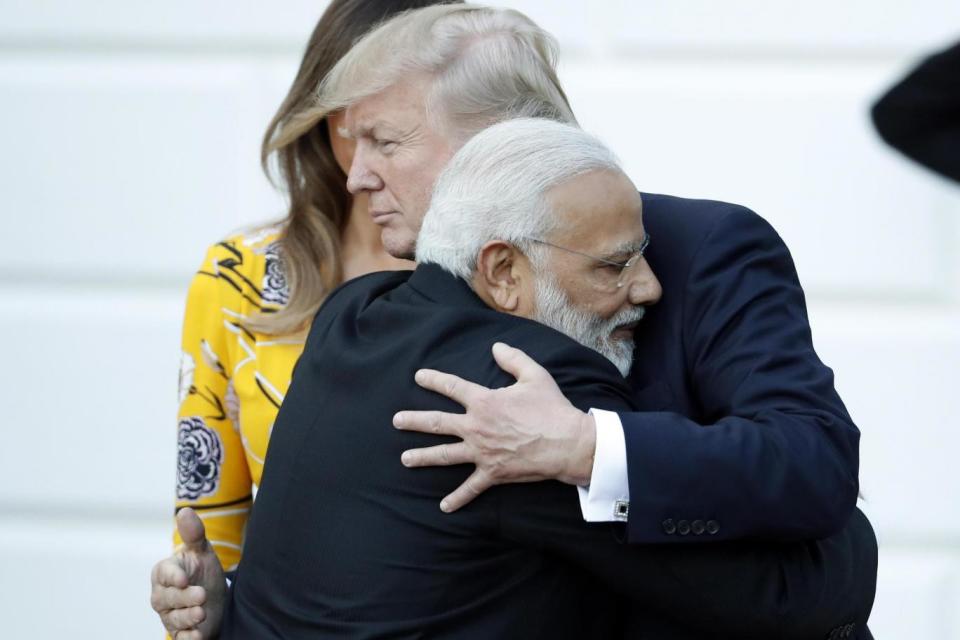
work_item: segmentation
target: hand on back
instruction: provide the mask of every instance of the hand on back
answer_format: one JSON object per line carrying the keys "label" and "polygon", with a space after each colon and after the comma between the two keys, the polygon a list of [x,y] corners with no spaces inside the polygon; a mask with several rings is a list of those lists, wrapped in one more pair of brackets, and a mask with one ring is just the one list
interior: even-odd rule
{"label": "hand on back", "polygon": [[499,365],[518,380],[514,385],[500,389],[488,389],[453,375],[431,370],[417,371],[416,380],[419,385],[448,397],[466,407],[466,414],[455,414],[436,411],[403,411],[394,416],[394,426],[398,429],[457,436],[463,441],[403,452],[402,461],[407,467],[441,466],[470,463],[477,465],[474,473],[459,487],[443,499],[440,507],[446,512],[457,511],[493,485],[554,479],[571,484],[584,485],[589,483],[596,441],[595,424],[591,416],[576,409],[564,396],[548,372],[521,350],[499,343],[493,346],[493,355]]}

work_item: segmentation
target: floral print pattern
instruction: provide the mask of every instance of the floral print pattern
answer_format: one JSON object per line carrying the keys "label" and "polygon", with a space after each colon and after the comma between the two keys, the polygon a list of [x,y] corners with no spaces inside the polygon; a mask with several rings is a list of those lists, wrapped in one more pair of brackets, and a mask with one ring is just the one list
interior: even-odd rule
{"label": "floral print pattern", "polygon": [[[241,557],[245,526],[262,472],[270,429],[289,384],[291,371],[304,346],[302,337],[266,335],[248,326],[248,320],[264,312],[276,312],[289,297],[288,282],[282,271],[281,227],[267,227],[231,235],[210,247],[188,291],[181,348],[187,355],[181,358],[178,421],[178,447],[176,509],[189,506],[203,514],[207,536],[225,569],[237,566]],[[175,545],[182,541],[174,530]]]}
{"label": "floral print pattern", "polygon": [[207,426],[203,418],[197,416],[180,418],[178,436],[178,464],[177,495],[178,499],[194,500],[215,493],[219,484],[220,472],[224,457],[222,444],[218,433]]}
{"label": "floral print pattern", "polygon": [[280,254],[280,246],[278,242],[272,242],[267,247],[265,253],[266,262],[261,295],[264,302],[282,305],[286,305],[289,299],[289,288],[283,268],[282,260]]}
{"label": "floral print pattern", "polygon": [[194,359],[190,353],[183,351],[181,354],[181,359],[179,377],[178,403],[182,404],[189,394],[193,383],[196,364]]}

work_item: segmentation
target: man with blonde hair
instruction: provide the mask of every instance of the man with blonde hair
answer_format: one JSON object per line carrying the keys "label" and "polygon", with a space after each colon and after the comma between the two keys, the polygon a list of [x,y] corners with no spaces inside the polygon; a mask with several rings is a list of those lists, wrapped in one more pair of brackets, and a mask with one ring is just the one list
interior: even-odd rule
{"label": "man with blonde hair", "polygon": [[[643,194],[644,219],[654,241],[643,258],[666,284],[664,299],[636,332],[642,346],[629,379],[648,411],[610,416],[600,412],[570,420],[568,408],[541,403],[546,386],[520,384],[498,394],[486,394],[432,371],[424,375],[427,386],[436,391],[470,388],[470,398],[458,393],[453,399],[473,403],[465,416],[402,413],[398,427],[442,431],[465,439],[462,444],[408,453],[404,463],[419,466],[455,459],[477,464],[476,474],[444,500],[444,509],[452,512],[492,485],[526,477],[549,478],[563,453],[557,450],[511,455],[520,440],[559,431],[578,441],[583,424],[597,442],[594,454],[575,461],[585,517],[593,521],[625,521],[630,541],[665,543],[700,539],[729,540],[756,537],[779,539],[820,538],[840,530],[853,511],[858,493],[858,431],[834,389],[832,374],[812,348],[803,295],[788,251],[771,226],[751,211],[732,204]],[[411,257],[437,174],[464,141],[493,122],[519,117],[544,117],[575,122],[555,74],[552,38],[519,12],[462,5],[430,7],[397,17],[366,36],[336,66],[321,88],[319,114],[345,108],[344,134],[357,142],[347,188],[368,197],[371,216],[380,224],[385,247],[398,257]],[[534,363],[519,356],[511,373],[536,371]],[[641,491],[639,503],[629,499],[634,485]]]}

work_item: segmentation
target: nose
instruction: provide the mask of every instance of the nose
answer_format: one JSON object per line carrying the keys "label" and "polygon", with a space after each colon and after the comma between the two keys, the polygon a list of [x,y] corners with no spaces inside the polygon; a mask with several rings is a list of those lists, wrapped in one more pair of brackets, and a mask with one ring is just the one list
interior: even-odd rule
{"label": "nose", "polygon": [[383,183],[380,177],[372,168],[367,160],[367,154],[362,141],[357,144],[351,164],[346,183],[347,189],[353,195],[368,191],[376,191],[383,188]]}
{"label": "nose", "polygon": [[662,295],[662,288],[660,283],[646,259],[642,258],[632,271],[628,287],[628,297],[631,304],[636,305],[651,305],[657,303]]}

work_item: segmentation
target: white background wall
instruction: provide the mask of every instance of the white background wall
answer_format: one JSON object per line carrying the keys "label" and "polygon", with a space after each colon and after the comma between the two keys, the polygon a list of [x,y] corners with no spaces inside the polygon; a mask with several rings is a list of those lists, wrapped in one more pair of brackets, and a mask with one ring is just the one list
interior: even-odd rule
{"label": "white background wall", "polygon": [[[282,201],[263,180],[258,167],[258,138],[293,76],[302,47],[325,3],[294,0],[267,4],[249,0],[151,3],[0,0],[0,208],[6,239],[0,252],[0,334],[6,338],[0,385],[5,410],[0,462],[0,600],[5,637],[160,637],[160,627],[148,605],[148,570],[168,550],[173,495],[178,334],[185,288],[207,245],[237,226],[281,214]],[[954,467],[959,439],[955,415],[960,366],[960,189],[912,165],[878,143],[865,118],[869,101],[923,53],[960,36],[960,5],[953,0],[781,0],[673,0],[669,2],[518,0],[512,3],[557,35],[562,45],[562,76],[583,126],[601,136],[617,151],[642,190],[736,201],[752,207],[773,222],[791,247],[808,294],[816,347],[836,372],[839,389],[862,432],[862,486],[881,544],[880,587],[871,624],[877,638],[960,637],[960,483]]]}

